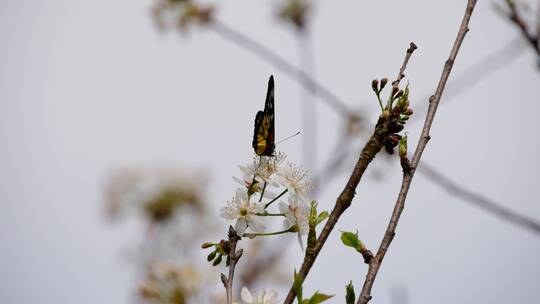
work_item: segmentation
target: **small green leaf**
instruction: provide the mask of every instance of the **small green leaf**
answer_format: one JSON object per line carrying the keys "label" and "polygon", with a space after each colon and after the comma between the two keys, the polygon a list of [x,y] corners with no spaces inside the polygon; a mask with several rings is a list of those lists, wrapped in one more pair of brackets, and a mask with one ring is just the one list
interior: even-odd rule
{"label": "small green leaf", "polygon": [[350,282],[346,287],[346,304],[354,304],[355,300],[355,295],[354,286],[352,285],[352,281],[350,281]]}
{"label": "small green leaf", "polygon": [[351,247],[360,252],[363,247],[363,243],[359,240],[358,235],[358,231],[355,233],[344,231],[342,231],[341,238],[342,241],[345,246]]}
{"label": "small green leaf", "polygon": [[303,279],[301,275],[296,272],[296,270],[294,270],[294,280],[293,285],[296,295],[298,303],[302,303],[303,295],[303,289],[302,285],[303,283]]}
{"label": "small green leaf", "polygon": [[404,137],[403,135],[399,142],[399,153],[400,157],[406,157],[407,155],[407,134],[405,133]]}
{"label": "small green leaf", "polygon": [[329,295],[317,292],[315,292],[311,298],[310,298],[308,303],[311,304],[318,304],[323,302],[333,297],[335,295]]}
{"label": "small green leaf", "polygon": [[206,242],[202,244],[201,247],[202,249],[206,249],[211,247],[215,245],[215,244],[210,242]]}
{"label": "small green leaf", "polygon": [[329,218],[329,213],[326,211],[321,212],[318,216],[316,221],[316,225],[318,225],[322,222]]}
{"label": "small green leaf", "polygon": [[311,204],[310,209],[310,213],[309,218],[311,219],[315,219],[317,215],[317,203],[316,201],[312,201]]}
{"label": "small green leaf", "polygon": [[207,257],[207,261],[209,262],[213,260],[216,256],[217,252],[216,251],[212,251]]}

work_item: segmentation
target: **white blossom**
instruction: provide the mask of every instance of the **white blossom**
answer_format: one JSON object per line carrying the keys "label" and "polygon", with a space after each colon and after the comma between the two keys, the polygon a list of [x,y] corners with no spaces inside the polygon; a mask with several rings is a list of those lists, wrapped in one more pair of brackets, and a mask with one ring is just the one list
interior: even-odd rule
{"label": "white blossom", "polygon": [[252,294],[246,287],[243,287],[241,291],[241,297],[243,301],[247,304],[277,304],[278,302],[278,295],[277,291],[273,290],[268,291],[264,290],[263,290],[262,294],[255,294],[257,293]]}
{"label": "white blossom", "polygon": [[263,231],[265,227],[264,224],[257,214],[264,210],[264,204],[260,203],[250,203],[249,198],[245,189],[237,189],[236,194],[232,200],[228,202],[226,206],[221,209],[221,217],[230,220],[236,220],[235,229],[238,234],[242,235],[248,227],[257,232]]}
{"label": "white blossom", "polygon": [[244,166],[240,165],[239,168],[243,173],[241,178],[233,177],[237,182],[246,187],[250,187],[255,180],[260,183],[255,190],[255,192],[261,190],[261,185],[265,183],[269,186],[275,186],[279,185],[273,180],[273,175],[278,169],[286,158],[285,154],[281,152],[277,152],[275,156],[270,157],[266,156],[258,156],[254,157],[251,163]]}
{"label": "white blossom", "polygon": [[267,175],[271,175],[277,172],[282,166],[282,165],[286,158],[286,154],[282,152],[276,152],[274,156],[268,157],[269,156],[264,156],[260,158],[261,166],[261,170],[265,172]]}
{"label": "white blossom", "polygon": [[302,236],[307,235],[309,231],[309,224],[308,219],[310,211],[310,207],[306,204],[300,201],[296,196],[291,194],[288,198],[288,204],[280,202],[279,206],[280,212],[285,214],[284,225],[288,228],[296,225],[298,229],[298,239],[303,251],[303,243]]}
{"label": "white blossom", "polygon": [[277,182],[288,189],[289,195],[294,195],[298,197],[301,201],[307,204],[308,202],[307,194],[311,188],[311,181],[307,177],[307,171],[301,167],[291,163],[288,163],[287,166],[280,167],[275,178]]}

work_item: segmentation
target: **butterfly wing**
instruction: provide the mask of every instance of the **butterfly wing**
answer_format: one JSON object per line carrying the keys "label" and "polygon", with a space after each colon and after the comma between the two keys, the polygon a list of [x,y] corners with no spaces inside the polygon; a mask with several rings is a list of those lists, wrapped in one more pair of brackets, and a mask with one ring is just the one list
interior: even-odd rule
{"label": "butterfly wing", "polygon": [[272,156],[275,148],[274,119],[274,80],[272,75],[269,80],[268,87],[264,110],[257,113],[255,120],[253,140],[252,145],[257,155],[264,156]]}
{"label": "butterfly wing", "polygon": [[263,111],[259,111],[256,116],[255,120],[253,140],[252,142],[252,146],[254,149],[256,154],[259,155],[264,155],[265,149],[266,151],[267,141],[267,131],[263,126],[263,121],[265,118],[265,114]]}
{"label": "butterfly wing", "polygon": [[272,74],[269,79],[266,99],[264,112],[268,118],[267,145],[264,155],[270,156],[273,155],[275,148],[275,124],[274,101],[274,79]]}

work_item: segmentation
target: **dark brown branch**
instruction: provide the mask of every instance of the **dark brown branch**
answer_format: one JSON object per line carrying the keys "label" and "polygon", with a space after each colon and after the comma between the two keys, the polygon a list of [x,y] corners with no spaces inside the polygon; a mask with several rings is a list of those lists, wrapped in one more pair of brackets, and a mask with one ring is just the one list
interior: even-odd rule
{"label": "dark brown branch", "polygon": [[441,174],[430,166],[429,167],[424,161],[421,166],[417,167],[419,171],[428,178],[428,180],[442,188],[451,195],[473,204],[485,211],[494,215],[501,219],[526,229],[540,235],[540,222],[522,215],[518,214],[511,210],[501,205],[490,200],[479,194],[463,188]]}
{"label": "dark brown branch", "polygon": [[209,27],[222,37],[240,46],[269,63],[294,79],[298,79],[304,87],[310,91],[311,93],[320,97],[330,106],[340,114],[346,116],[352,112],[344,101],[343,101],[332,92],[303,71],[297,68],[291,64],[285,59],[277,53],[239,32],[216,20],[213,20]]}
{"label": "dark brown branch", "polygon": [[[338,220],[345,210],[350,206],[355,194],[356,189],[366,169],[371,162],[384,145],[384,140],[392,133],[389,129],[390,119],[384,115],[381,115],[378,121],[373,134],[363,148],[356,165],[345,187],[337,199],[331,214],[317,239],[314,247],[307,250],[301,267],[298,273],[304,281],[322,248]],[[411,43],[400,71],[400,76],[405,71],[407,63],[412,53],[416,48],[415,43]],[[295,291],[292,286],[284,302],[286,304],[291,304],[295,297]],[[396,82],[397,86],[403,77],[398,76]]]}
{"label": "dark brown branch", "polygon": [[371,290],[384,257],[395,235],[395,231],[400,217],[404,207],[405,202],[414,174],[424,150],[430,138],[430,131],[437,109],[456,58],[465,36],[469,29],[469,22],[477,0],[468,0],[464,16],[452,49],[443,69],[435,94],[429,99],[430,104],[421,135],[411,163],[412,170],[404,170],[401,188],[394,208],[393,213],[383,239],[375,256],[371,261],[361,293],[359,298],[356,304],[366,304],[371,298]]}
{"label": "dark brown branch", "polygon": [[225,246],[225,250],[227,253],[227,260],[229,267],[229,277],[225,276],[225,274],[221,273],[221,280],[226,290],[227,300],[227,304],[233,304],[233,283],[236,264],[243,254],[243,250],[236,251],[237,242],[241,239],[231,225],[228,232],[228,241]]}
{"label": "dark brown branch", "polygon": [[522,35],[535,51],[540,58],[540,45],[539,41],[540,37],[540,32],[535,35],[529,31],[527,22],[524,19],[519,12],[514,1],[512,0],[506,0],[506,2],[510,11],[508,15],[508,19],[518,27]]}

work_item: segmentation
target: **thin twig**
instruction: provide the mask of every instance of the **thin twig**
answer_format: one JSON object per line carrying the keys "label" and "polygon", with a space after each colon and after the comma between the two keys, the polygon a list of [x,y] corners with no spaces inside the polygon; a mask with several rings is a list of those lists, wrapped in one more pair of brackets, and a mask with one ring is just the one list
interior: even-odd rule
{"label": "thin twig", "polygon": [[241,239],[231,225],[228,232],[228,243],[225,247],[227,252],[227,259],[229,266],[229,277],[225,276],[225,274],[221,273],[221,280],[226,290],[227,300],[227,304],[233,304],[233,284],[235,269],[237,263],[243,253],[243,250],[236,251],[237,242]]}
{"label": "thin twig", "polygon": [[449,194],[477,206],[483,210],[496,216],[501,219],[536,233],[537,237],[540,233],[540,222],[522,215],[518,214],[498,203],[494,202],[479,194],[463,188],[452,181],[431,167],[424,162],[418,167],[419,172],[426,176],[429,181],[436,184],[445,190]]}
{"label": "thin twig", "polygon": [[[384,141],[391,133],[388,126],[391,121],[381,114],[373,134],[363,148],[356,165],[344,189],[338,197],[331,213],[325,225],[316,241],[315,246],[311,250],[307,250],[301,267],[298,274],[303,279],[305,279],[334,227],[340,217],[346,209],[350,206],[355,194],[356,189],[365,171],[375,156],[381,149],[384,145]],[[411,55],[417,47],[412,42],[407,51],[402,67],[399,71],[404,71]],[[291,304],[295,297],[295,291],[292,286],[283,304]],[[402,77],[398,77],[397,85]]]}
{"label": "thin twig", "polygon": [[286,74],[290,76],[294,79],[298,79],[306,89],[320,97],[330,106],[340,114],[346,116],[352,113],[347,104],[328,89],[318,82],[308,74],[292,65],[285,59],[277,53],[272,51],[268,48],[257,42],[245,35],[214,19],[209,28],[224,38],[240,46],[276,67]]}
{"label": "thin twig", "polygon": [[420,139],[411,162],[412,170],[403,170],[403,178],[401,188],[394,208],[393,213],[383,239],[374,258],[370,261],[368,272],[359,298],[356,304],[366,304],[371,298],[371,290],[384,257],[395,235],[395,231],[400,217],[404,207],[405,202],[414,174],[424,150],[430,138],[430,131],[434,118],[435,114],[456,58],[465,36],[469,29],[469,22],[477,0],[468,0],[466,9],[456,38],[448,59],[445,64],[435,93],[429,100],[430,104]]}
{"label": "thin twig", "polygon": [[507,15],[510,21],[516,25],[521,31],[522,35],[535,51],[540,59],[540,42],[539,44],[540,36],[539,38],[540,32],[535,35],[529,31],[527,23],[521,15],[518,10],[513,0],[506,0],[507,5],[510,10],[509,14]]}

